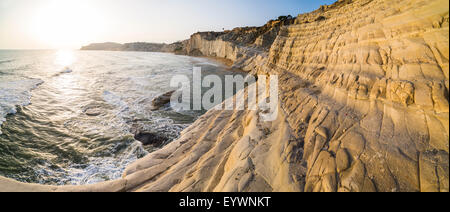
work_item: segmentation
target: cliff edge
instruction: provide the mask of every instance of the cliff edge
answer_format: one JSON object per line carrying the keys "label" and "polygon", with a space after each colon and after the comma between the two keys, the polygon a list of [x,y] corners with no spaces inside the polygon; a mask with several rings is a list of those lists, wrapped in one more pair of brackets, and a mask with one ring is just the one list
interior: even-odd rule
{"label": "cliff edge", "polygon": [[234,61],[234,66],[257,74],[278,75],[280,80],[280,100],[281,112],[275,122],[260,122],[256,114],[237,111],[211,111],[185,131],[179,140],[127,168],[124,177],[140,175],[152,176],[134,189],[141,191],[373,191],[448,191],[449,187],[449,50],[449,23],[448,2],[443,0],[423,1],[348,0],[329,5],[287,21],[272,21],[262,27],[252,28],[238,28],[231,31],[197,33],[184,43],[185,54],[225,58]]}
{"label": "cliff edge", "polygon": [[[209,111],[183,132],[178,140],[134,163],[126,169],[122,179],[97,185],[54,187],[32,185],[34,190],[45,189],[55,191],[257,191],[355,192],[372,191],[392,192],[399,191],[449,191],[449,3],[445,0],[341,0],[333,4],[295,18],[272,21],[262,27],[250,28],[240,28],[224,32],[205,32],[195,34],[177,49],[177,53],[225,58],[234,62],[234,66],[255,74],[279,75],[279,112],[275,121],[263,122],[258,115],[260,111]],[[20,188],[27,185],[13,182]],[[0,185],[6,181],[0,178]],[[236,95],[246,95],[243,91]]]}

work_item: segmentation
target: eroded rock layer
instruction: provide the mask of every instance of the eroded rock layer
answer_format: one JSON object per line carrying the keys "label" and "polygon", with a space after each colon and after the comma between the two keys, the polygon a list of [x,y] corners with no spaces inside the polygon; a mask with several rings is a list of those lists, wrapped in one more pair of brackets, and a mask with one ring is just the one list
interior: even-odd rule
{"label": "eroded rock layer", "polygon": [[0,184],[7,182],[11,190],[93,191],[308,191],[449,191],[449,9],[447,0],[341,0],[333,4],[295,18],[273,21],[260,28],[241,28],[219,33],[208,32],[195,34],[178,49],[177,53],[225,58],[233,61],[235,66],[256,74],[279,75],[279,112],[276,120],[269,122],[262,121],[259,115],[261,111],[241,110],[229,111],[211,110],[184,131],[179,139],[129,166],[126,170],[122,179],[91,186],[52,187],[22,184],[0,178]]}
{"label": "eroded rock layer", "polygon": [[[303,160],[307,166],[305,191],[448,191],[449,173],[449,114],[448,89],[449,83],[448,2],[439,0],[429,1],[376,1],[360,0],[347,4],[342,0],[339,7],[324,7],[318,12],[299,16],[296,22],[305,23],[284,27],[271,48],[268,63],[260,70],[269,74],[278,73],[281,78],[281,103],[287,115],[287,119],[300,146],[304,148]],[[323,17],[318,21],[307,23],[318,18]]]}
{"label": "eroded rock layer", "polygon": [[[196,139],[185,140],[203,151],[183,147],[177,142],[160,152],[172,155],[177,150],[185,151],[174,161],[174,165],[166,167],[155,177],[137,190],[206,191],[364,191],[448,191],[449,171],[449,102],[448,30],[449,23],[448,2],[443,0],[419,0],[403,1],[361,0],[357,1],[341,1],[308,14],[298,15],[294,24],[280,27],[267,55],[256,39],[251,43],[225,39],[226,34],[202,33],[193,35],[186,48],[197,54],[232,59],[237,66],[256,74],[277,74],[280,79],[280,102],[282,113],[276,123],[267,123],[270,127],[238,125],[254,115],[235,115],[243,112],[210,112],[186,131],[182,139],[191,136]],[[251,134],[247,139],[245,132],[250,130],[276,132],[284,129],[290,134],[267,139]],[[127,175],[141,169],[142,164],[149,164],[159,156],[159,152],[129,168]],[[155,166],[144,166],[143,170],[151,170],[168,161],[162,158]],[[208,130],[204,139],[198,132],[195,127]],[[249,31],[241,30],[241,34],[248,35]],[[261,154],[266,160],[256,160]],[[239,156],[230,154],[238,150]]]}

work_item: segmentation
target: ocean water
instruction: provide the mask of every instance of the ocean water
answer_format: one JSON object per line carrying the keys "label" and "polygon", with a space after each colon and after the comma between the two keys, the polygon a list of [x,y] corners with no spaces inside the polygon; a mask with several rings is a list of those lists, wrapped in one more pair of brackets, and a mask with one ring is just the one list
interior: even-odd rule
{"label": "ocean water", "polygon": [[192,77],[192,66],[201,66],[205,74],[215,74],[221,76],[228,74],[243,74],[228,69],[222,65],[206,59],[160,53],[89,51],[18,51],[0,50],[0,175],[24,182],[59,185],[77,185],[90,184],[120,178],[125,167],[136,160],[155,150],[156,148],[146,147],[134,139],[133,129],[137,126],[147,131],[157,133],[172,140],[176,139],[180,132],[206,111],[174,111],[169,108],[165,108],[159,111],[151,111],[151,101],[156,97],[175,88],[169,88],[171,76],[182,74]]}

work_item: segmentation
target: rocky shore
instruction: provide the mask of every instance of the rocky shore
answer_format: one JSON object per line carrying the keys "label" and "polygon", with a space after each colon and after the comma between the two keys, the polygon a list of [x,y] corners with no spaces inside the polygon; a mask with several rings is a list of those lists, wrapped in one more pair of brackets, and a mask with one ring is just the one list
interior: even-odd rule
{"label": "rocky shore", "polygon": [[[182,42],[171,52],[196,56],[216,57],[232,61],[235,68],[240,68],[253,74],[279,75],[279,111],[277,119],[271,122],[263,122],[258,115],[259,111],[209,111],[184,131],[179,139],[135,162],[126,169],[121,179],[96,185],[59,187],[24,184],[0,177],[0,189],[8,191],[257,191],[355,192],[449,191],[449,3],[445,0],[340,0],[332,5],[324,6],[315,11],[292,18],[284,17],[268,22],[264,27],[246,27],[223,32],[203,32],[192,35],[190,39]],[[242,91],[236,95],[246,95]]]}

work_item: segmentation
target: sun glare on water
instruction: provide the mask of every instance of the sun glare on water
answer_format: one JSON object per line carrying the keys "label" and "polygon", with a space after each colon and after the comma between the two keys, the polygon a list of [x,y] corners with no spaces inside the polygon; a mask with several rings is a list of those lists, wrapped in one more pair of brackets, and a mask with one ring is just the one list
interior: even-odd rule
{"label": "sun glare on water", "polygon": [[73,51],[67,50],[60,50],[56,52],[56,55],[55,64],[61,66],[65,67],[69,67],[71,65],[75,62],[75,57]]}
{"label": "sun glare on water", "polygon": [[43,43],[54,48],[62,49],[63,48],[78,48],[81,44],[88,43],[90,38],[91,39],[95,38],[103,27],[105,23],[102,19],[103,18],[98,11],[94,11],[90,1],[64,0],[50,0],[37,9],[33,17],[31,25],[31,33]]}

